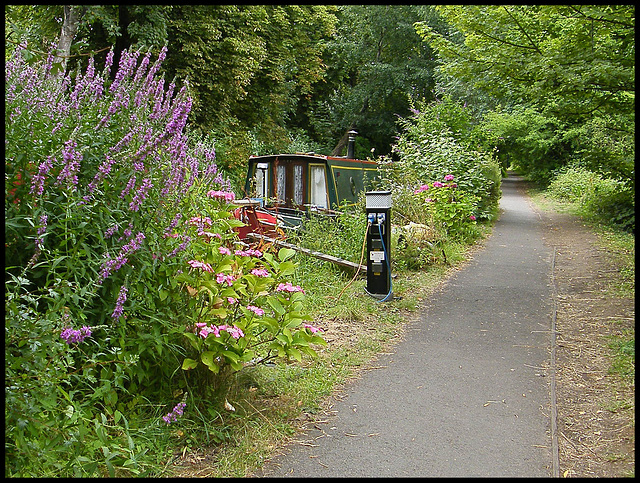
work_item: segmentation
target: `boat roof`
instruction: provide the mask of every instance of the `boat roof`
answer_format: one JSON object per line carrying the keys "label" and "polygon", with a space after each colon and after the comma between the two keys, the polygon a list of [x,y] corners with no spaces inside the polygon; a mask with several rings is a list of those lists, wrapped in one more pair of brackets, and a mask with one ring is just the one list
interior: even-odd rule
{"label": "boat roof", "polygon": [[287,154],[263,155],[255,156],[257,155],[251,155],[249,159],[251,161],[269,161],[274,160],[280,157],[291,159],[297,159],[301,161],[305,160],[310,161],[317,161],[321,160],[328,161],[334,161],[364,163],[375,165],[378,164],[374,161],[357,159],[344,157],[330,156],[312,153],[289,153]]}

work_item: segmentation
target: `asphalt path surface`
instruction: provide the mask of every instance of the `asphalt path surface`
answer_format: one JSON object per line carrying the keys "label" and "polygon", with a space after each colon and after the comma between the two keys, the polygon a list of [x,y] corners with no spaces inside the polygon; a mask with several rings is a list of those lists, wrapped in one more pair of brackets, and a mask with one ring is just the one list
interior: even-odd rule
{"label": "asphalt path surface", "polygon": [[552,293],[550,277],[552,255],[542,242],[542,224],[528,202],[519,177],[507,177],[502,184],[501,215],[490,238],[465,267],[453,275],[424,307],[415,321],[410,323],[405,339],[394,347],[394,353],[380,356],[372,369],[347,387],[346,396],[334,404],[335,415],[298,438],[300,442],[292,444],[284,455],[276,457],[265,468],[265,477],[547,477],[552,473],[549,373],[551,334]]}

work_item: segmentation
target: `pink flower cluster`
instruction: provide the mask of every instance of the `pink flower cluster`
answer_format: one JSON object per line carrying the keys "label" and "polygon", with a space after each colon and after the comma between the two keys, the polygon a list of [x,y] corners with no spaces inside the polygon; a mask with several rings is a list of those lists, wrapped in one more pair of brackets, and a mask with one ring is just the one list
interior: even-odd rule
{"label": "pink flower cluster", "polygon": [[[432,188],[440,188],[446,186],[449,186],[453,188],[457,188],[457,184],[453,183],[449,185],[446,185],[441,182],[437,181],[432,183]],[[426,191],[430,188],[429,184],[425,184],[418,187],[415,191],[414,189],[414,194],[418,194],[422,192]],[[453,181],[455,175],[449,174],[444,177],[444,181]]]}
{"label": "pink flower cluster", "polygon": [[217,273],[216,278],[217,283],[222,284],[226,282],[227,286],[232,286],[233,282],[235,281],[235,277],[232,275],[226,275],[222,273]]}
{"label": "pink flower cluster", "polygon": [[254,269],[252,270],[251,271],[251,275],[252,274],[259,277],[267,277],[269,276],[269,272],[265,269]]}
{"label": "pink flower cluster", "polygon": [[258,258],[262,257],[262,253],[260,250],[254,249],[249,249],[245,250],[237,250],[234,252],[236,256],[254,256]]}
{"label": "pink flower cluster", "polygon": [[212,225],[212,221],[210,217],[203,217],[199,216],[190,218],[188,223],[193,226],[202,226],[206,224],[207,226],[211,226]]}
{"label": "pink flower cluster", "polygon": [[292,293],[295,292],[300,292],[305,293],[303,289],[299,286],[293,286],[290,281],[286,283],[281,283],[277,286],[276,291],[284,291]]}
{"label": "pink flower cluster", "polygon": [[161,418],[168,424],[171,424],[171,422],[176,422],[179,415],[181,417],[186,406],[186,403],[182,402],[176,405],[173,409],[174,410]]}
{"label": "pink flower cluster", "polygon": [[208,272],[213,272],[213,269],[210,264],[202,262],[195,260],[189,260],[187,263],[193,268],[198,268]]}
{"label": "pink flower cluster", "polygon": [[247,309],[255,313],[256,315],[261,316],[265,313],[263,309],[259,307],[251,305],[249,305],[248,304]]}
{"label": "pink flower cluster", "polygon": [[235,200],[235,194],[234,192],[230,192],[217,190],[211,190],[207,192],[207,196],[217,199],[224,200],[227,202],[231,202]]}
{"label": "pink flower cluster", "polygon": [[314,334],[319,332],[322,333],[324,332],[323,329],[315,327],[309,324],[305,324],[307,323],[303,324],[303,327],[310,330]]}
{"label": "pink flower cluster", "polygon": [[208,326],[206,323],[195,323],[196,331],[200,337],[205,338],[210,334],[214,334],[215,337],[220,337],[220,331],[224,331],[230,334],[236,340],[244,336],[244,334],[242,330],[236,326],[232,326],[224,325],[216,326],[212,324]]}

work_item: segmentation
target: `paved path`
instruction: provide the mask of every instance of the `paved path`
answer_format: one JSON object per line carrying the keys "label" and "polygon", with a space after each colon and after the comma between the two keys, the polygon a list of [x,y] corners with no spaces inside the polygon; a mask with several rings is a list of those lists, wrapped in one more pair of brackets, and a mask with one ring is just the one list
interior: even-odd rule
{"label": "paved path", "polygon": [[548,376],[551,319],[550,252],[542,243],[541,223],[527,201],[518,178],[510,177],[503,180],[502,214],[491,237],[469,264],[450,279],[409,327],[404,341],[395,346],[393,354],[382,356],[377,361],[378,369],[366,371],[363,377],[349,386],[346,397],[335,404],[336,415],[301,438],[306,444],[293,444],[286,455],[275,458],[265,472],[267,476],[320,477],[551,477],[550,401]]}

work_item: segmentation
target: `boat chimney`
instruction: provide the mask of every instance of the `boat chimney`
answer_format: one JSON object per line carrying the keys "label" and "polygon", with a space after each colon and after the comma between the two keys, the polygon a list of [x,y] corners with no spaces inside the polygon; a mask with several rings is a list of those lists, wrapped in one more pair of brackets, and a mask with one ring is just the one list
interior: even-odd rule
{"label": "boat chimney", "polygon": [[347,158],[354,159],[355,157],[354,150],[355,152],[355,136],[359,133],[355,130],[351,130],[347,133],[349,134],[348,140],[347,153]]}

